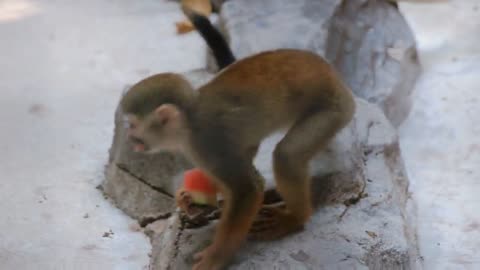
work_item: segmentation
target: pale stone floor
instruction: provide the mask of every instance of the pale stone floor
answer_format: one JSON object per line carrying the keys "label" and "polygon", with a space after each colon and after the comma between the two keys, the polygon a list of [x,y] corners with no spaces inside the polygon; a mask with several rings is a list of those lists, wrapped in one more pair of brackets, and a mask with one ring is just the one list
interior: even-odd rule
{"label": "pale stone floor", "polygon": [[439,4],[403,4],[402,8],[417,37],[420,59],[425,71],[417,85],[413,95],[414,105],[409,117],[400,129],[401,146],[411,183],[411,190],[418,207],[418,232],[420,248],[426,270],[453,269],[464,269],[473,270],[480,269],[480,67],[480,0],[461,0]]}
{"label": "pale stone floor", "polygon": [[[177,3],[160,0],[131,1],[127,0],[67,0],[57,1],[35,0],[1,0],[0,5],[0,126],[1,177],[0,184],[0,270],[30,270],[71,269],[94,270],[138,270],[148,266],[151,246],[148,239],[141,233],[133,232],[128,228],[132,221],[103,198],[95,187],[101,182],[113,133],[113,114],[120,95],[127,85],[155,72],[182,71],[203,67],[206,50],[200,37],[195,34],[177,38],[174,22],[183,18]],[[102,236],[111,230],[113,234],[108,237]]]}
{"label": "pale stone floor", "polygon": [[[128,229],[132,221],[106,201],[95,188],[101,181],[113,130],[113,114],[121,91],[129,84],[149,74],[166,71],[180,72],[204,66],[205,46],[197,33],[181,37],[175,35],[174,22],[183,18],[176,3],[163,0],[126,1],[88,0],[81,1],[3,0],[0,5],[0,149],[2,153],[0,189],[0,270],[55,269],[144,269],[148,266],[149,241],[144,235]],[[425,67],[414,94],[415,103],[410,117],[401,127],[401,143],[412,184],[412,194],[418,205],[419,241],[426,269],[480,269],[480,170],[480,109],[478,88],[480,81],[480,12],[475,0],[464,0],[441,4],[402,4],[402,8],[417,35],[422,63]]]}

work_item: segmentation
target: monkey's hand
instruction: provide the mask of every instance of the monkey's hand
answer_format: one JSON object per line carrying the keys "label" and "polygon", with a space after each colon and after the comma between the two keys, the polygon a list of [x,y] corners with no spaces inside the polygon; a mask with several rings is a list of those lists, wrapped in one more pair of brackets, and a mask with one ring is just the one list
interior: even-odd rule
{"label": "monkey's hand", "polygon": [[195,217],[205,211],[202,207],[198,207],[195,203],[194,205],[192,194],[188,191],[183,188],[181,188],[176,192],[176,196],[175,197],[177,206],[183,211],[190,217]]}
{"label": "monkey's hand", "polygon": [[266,241],[274,240],[295,232],[302,230],[304,222],[300,219],[291,213],[285,208],[285,203],[270,205],[264,205],[260,211],[249,232],[249,238],[253,240]]}

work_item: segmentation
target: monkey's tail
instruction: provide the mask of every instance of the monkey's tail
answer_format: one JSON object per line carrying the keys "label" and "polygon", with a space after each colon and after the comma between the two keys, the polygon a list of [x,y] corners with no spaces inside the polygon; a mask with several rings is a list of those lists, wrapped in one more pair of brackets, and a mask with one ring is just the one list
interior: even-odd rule
{"label": "monkey's tail", "polygon": [[208,18],[196,12],[192,9],[188,7],[182,5],[182,10],[190,20],[200,34],[204,39],[212,51],[214,55],[215,59],[220,70],[226,67],[236,61],[236,60],[228,44],[220,32],[213,26]]}

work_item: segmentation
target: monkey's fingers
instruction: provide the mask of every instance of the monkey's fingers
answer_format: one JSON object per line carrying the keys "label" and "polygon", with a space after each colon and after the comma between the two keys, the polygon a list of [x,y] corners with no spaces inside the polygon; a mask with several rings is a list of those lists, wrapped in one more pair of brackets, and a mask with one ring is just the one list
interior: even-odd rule
{"label": "monkey's fingers", "polygon": [[176,196],[176,200],[177,206],[181,208],[183,211],[187,212],[191,205],[192,205],[193,201],[192,197],[190,193],[184,189],[180,189],[179,191],[178,189]]}
{"label": "monkey's fingers", "polygon": [[295,218],[287,213],[285,209],[281,207],[265,207],[260,210],[259,214],[249,230],[249,234],[248,238],[252,240],[261,241],[269,241],[281,238],[293,232],[303,230],[303,225],[296,222]]}
{"label": "monkey's fingers", "polygon": [[250,234],[254,234],[259,233],[266,231],[268,231],[274,229],[277,225],[278,227],[278,220],[274,218],[265,218],[257,220],[252,224],[252,225],[249,231]]}
{"label": "monkey's fingers", "polygon": [[191,193],[183,189],[182,189],[177,192],[176,197],[176,201],[177,205],[189,218],[193,219],[200,214],[204,212],[203,208],[199,207],[193,203],[193,199]]}
{"label": "monkey's fingers", "polygon": [[280,214],[279,212],[284,212],[286,208],[286,206],[284,202],[280,202],[275,204],[263,205],[262,207],[259,211],[258,215],[261,216],[269,217]]}

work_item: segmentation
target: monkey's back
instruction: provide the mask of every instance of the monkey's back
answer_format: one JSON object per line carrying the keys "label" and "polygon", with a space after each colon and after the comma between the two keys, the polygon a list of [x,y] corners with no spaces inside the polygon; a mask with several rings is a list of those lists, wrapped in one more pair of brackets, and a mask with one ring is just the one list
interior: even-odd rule
{"label": "monkey's back", "polygon": [[335,72],[325,60],[312,52],[290,49],[283,49],[261,53],[241,60],[227,68],[211,81],[199,89],[198,106],[202,107],[200,111],[204,112],[206,118],[230,122],[229,127],[234,130],[236,126],[257,131],[259,126],[264,126],[261,136],[273,129],[277,129],[290,123],[313,110],[329,110],[337,108],[339,110],[345,98],[351,98],[348,88],[340,81]]}

